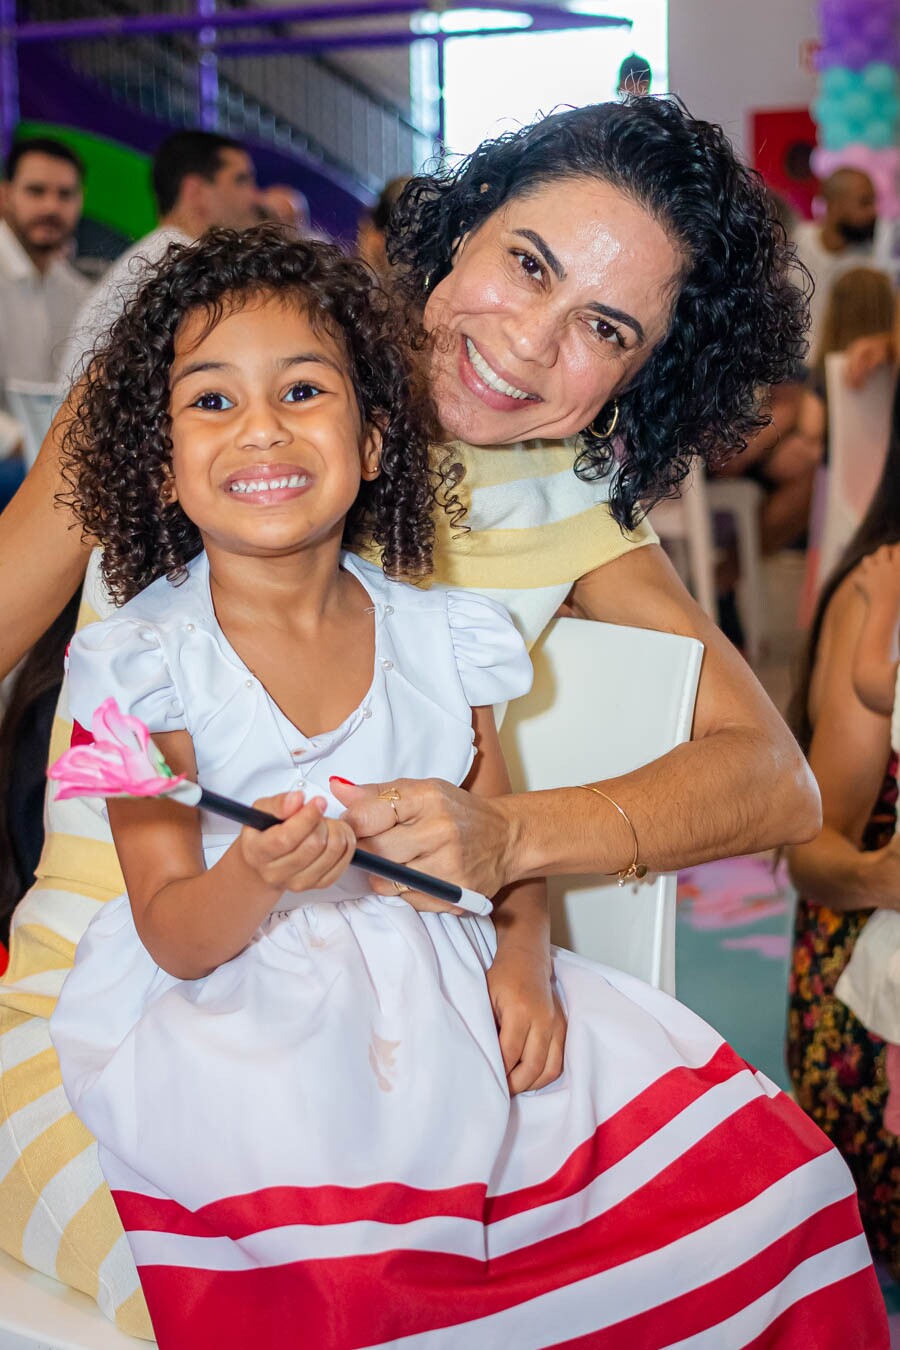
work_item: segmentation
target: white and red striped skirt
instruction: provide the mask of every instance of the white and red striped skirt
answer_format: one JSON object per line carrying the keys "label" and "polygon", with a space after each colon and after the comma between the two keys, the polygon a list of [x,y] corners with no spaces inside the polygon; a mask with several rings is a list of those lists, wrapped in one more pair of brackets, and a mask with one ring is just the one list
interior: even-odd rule
{"label": "white and red striped skirt", "polygon": [[494,937],[489,921],[416,913],[402,902],[371,898],[281,912],[242,955],[199,981],[181,982],[159,971],[138,941],[125,897],[104,907],[87,932],[51,1025],[69,1097],[100,1143],[100,1158],[131,1244],[160,1345],[166,1350],[331,1350],[395,1346],[418,1350],[629,1350],[800,1347],[818,1350],[881,1350],[888,1345],[885,1314],[862,1231],[850,1174],[823,1134],[770,1082],[750,1068],[706,1024],[674,1000],[618,972],[557,952],[555,973],[569,1019],[565,1074],[547,1089],[509,1101],[485,979]]}

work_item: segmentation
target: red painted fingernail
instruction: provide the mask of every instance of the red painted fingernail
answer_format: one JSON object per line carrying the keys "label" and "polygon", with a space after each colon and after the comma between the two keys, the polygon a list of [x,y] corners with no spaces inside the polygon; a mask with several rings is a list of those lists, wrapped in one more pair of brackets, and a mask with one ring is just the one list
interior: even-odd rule
{"label": "red painted fingernail", "polygon": [[357,786],[352,780],[336,775],[332,775],[329,779],[330,783],[335,781],[350,786]]}

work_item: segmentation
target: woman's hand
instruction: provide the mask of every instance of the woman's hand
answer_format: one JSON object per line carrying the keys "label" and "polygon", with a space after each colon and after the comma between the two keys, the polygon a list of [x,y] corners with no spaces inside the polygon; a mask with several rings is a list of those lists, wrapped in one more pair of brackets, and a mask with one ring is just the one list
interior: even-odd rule
{"label": "woman's hand", "polygon": [[[389,784],[351,785],[333,778],[330,785],[334,795],[348,808],[343,818],[356,835],[360,846],[394,861],[410,865],[493,898],[515,876],[510,863],[514,833],[504,805],[508,798],[484,796],[455,787],[441,780],[398,780]],[[415,892],[404,892],[402,897],[421,909],[443,909],[440,903]],[[397,893],[391,882],[372,877],[373,891],[387,895]],[[400,794],[389,801],[388,792]]]}
{"label": "woman's hand", "polygon": [[488,989],[499,1033],[500,1047],[511,1095],[543,1087],[559,1077],[563,1069],[566,1032],[566,1019],[551,986],[548,952],[510,944],[500,947],[487,977]]}
{"label": "woman's hand", "polygon": [[302,792],[290,792],[255,802],[255,807],[280,817],[283,824],[261,831],[245,826],[239,837],[239,848],[242,859],[270,889],[279,894],[285,891],[300,892],[327,888],[339,878],[349,865],[357,841],[352,829],[344,820],[332,820],[323,815],[327,803],[318,796],[306,802]]}

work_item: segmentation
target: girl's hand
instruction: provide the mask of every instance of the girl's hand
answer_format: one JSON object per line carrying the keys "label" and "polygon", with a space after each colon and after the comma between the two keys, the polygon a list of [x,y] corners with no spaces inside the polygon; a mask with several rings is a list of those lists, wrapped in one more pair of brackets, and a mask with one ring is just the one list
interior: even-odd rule
{"label": "girl's hand", "polygon": [[900,545],[885,545],[863,559],[853,574],[853,582],[856,589],[867,601],[870,605],[876,604],[900,611]]}
{"label": "girl's hand", "polygon": [[502,946],[486,978],[499,1034],[501,1052],[511,1095],[544,1087],[559,1077],[563,1069],[566,1032],[566,1021],[560,1005],[551,987],[549,962],[545,953],[539,955],[530,949],[507,944]]}
{"label": "girl's hand", "polygon": [[327,888],[339,878],[349,865],[357,841],[352,829],[345,821],[325,818],[324,813],[327,803],[318,796],[306,803],[303,792],[291,792],[254,802],[255,807],[280,817],[284,823],[262,831],[245,826],[239,837],[239,846],[244,862],[277,894],[287,891],[300,892]]}

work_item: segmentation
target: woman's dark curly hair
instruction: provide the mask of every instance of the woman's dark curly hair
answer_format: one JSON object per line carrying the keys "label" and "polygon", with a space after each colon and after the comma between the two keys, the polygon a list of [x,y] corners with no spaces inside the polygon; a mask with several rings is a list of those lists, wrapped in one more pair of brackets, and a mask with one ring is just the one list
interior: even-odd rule
{"label": "woman's dark curly hair", "polygon": [[[548,185],[597,178],[627,194],[658,220],[683,254],[684,266],[676,284],[668,333],[619,402],[615,454],[611,440],[584,428],[575,470],[583,479],[601,476],[618,460],[610,496],[616,520],[628,528],[659,499],[674,493],[695,454],[716,463],[742,448],[769,420],[760,410],[760,391],[793,377],[806,349],[808,277],[771,210],[761,178],[740,164],[720,127],[692,119],[676,100],[637,97],[549,115],[531,126],[484,143],[456,167],[436,176],[411,179],[391,218],[388,253],[408,302],[421,310],[426,294],[449,273],[460,241],[506,203]],[[608,409],[599,420],[602,428],[611,422]]]}
{"label": "woman's dark curly hair", "polygon": [[216,228],[191,245],[172,244],[94,354],[81,387],[78,406],[65,429],[62,448],[63,476],[69,490],[59,496],[79,517],[85,534],[103,543],[103,576],[115,600],[124,602],[163,574],[178,581],[186,563],[202,549],[200,533],[177,503],[164,504],[172,454],[169,378],[176,332],[188,314],[208,313],[210,328],[233,306],[270,294],[302,308],[312,322],[343,345],[363,421],[382,432],[380,475],[363,484],[345,526],[345,543],[370,539],[380,550],[387,573],[420,578],[431,569],[434,534],[433,513],[438,476],[429,468],[429,404],[413,377],[401,318],[368,269],[329,244],[299,240],[271,223],[242,233]]}

